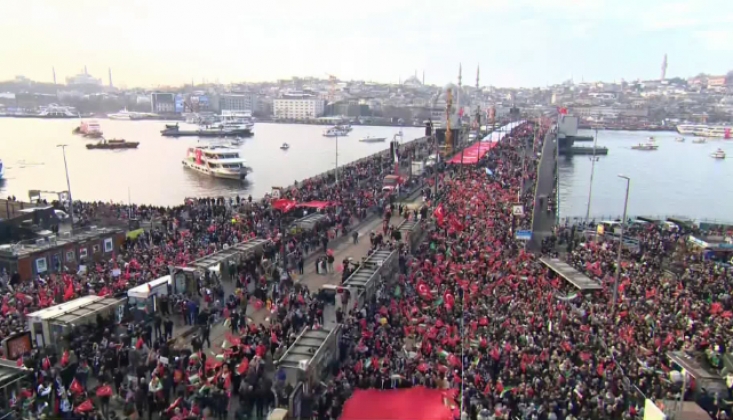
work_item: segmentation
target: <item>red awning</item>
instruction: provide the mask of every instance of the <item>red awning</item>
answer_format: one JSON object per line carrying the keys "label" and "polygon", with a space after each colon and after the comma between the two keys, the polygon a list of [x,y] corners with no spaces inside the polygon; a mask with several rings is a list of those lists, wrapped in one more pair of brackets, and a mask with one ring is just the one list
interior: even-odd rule
{"label": "red awning", "polygon": [[448,163],[454,164],[475,165],[481,159],[493,148],[498,145],[498,142],[480,141],[468,147],[451,158]]}
{"label": "red awning", "polygon": [[289,212],[297,206],[297,202],[295,200],[281,199],[276,199],[271,201],[271,206],[272,204],[273,209],[278,210],[284,213]]}
{"label": "red awning", "polygon": [[306,202],[298,204],[299,207],[313,208],[314,209],[322,210],[333,205],[331,202],[325,201],[309,201],[311,202]]}
{"label": "red awning", "polygon": [[440,390],[417,387],[415,388],[383,391],[371,389],[367,390],[357,389],[344,405],[340,420],[453,420],[452,410],[444,402],[444,392]]}

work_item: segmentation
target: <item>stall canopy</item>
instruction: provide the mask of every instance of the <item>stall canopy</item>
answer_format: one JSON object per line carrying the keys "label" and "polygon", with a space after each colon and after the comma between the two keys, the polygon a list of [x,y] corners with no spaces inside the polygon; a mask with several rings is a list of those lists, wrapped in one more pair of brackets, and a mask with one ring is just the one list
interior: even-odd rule
{"label": "stall canopy", "polygon": [[298,204],[298,207],[312,208],[313,209],[322,210],[333,205],[333,203],[326,201],[308,201],[310,202],[306,202]]}
{"label": "stall canopy", "polygon": [[123,303],[124,299],[109,297],[103,297],[91,295],[83,297],[29,314],[28,318],[60,324],[72,324],[101,312],[113,306],[117,306]]}
{"label": "stall canopy", "polygon": [[475,165],[492,149],[510,132],[525,122],[523,121],[517,121],[506,125],[490,133],[479,141],[469,146],[449,160],[448,163],[454,164]]}
{"label": "stall canopy", "polygon": [[171,276],[169,275],[164,276],[133,288],[128,291],[128,297],[147,299],[150,295],[151,290],[161,285],[171,283]]}
{"label": "stall canopy", "polygon": [[428,389],[421,387],[415,388],[383,391],[371,389],[354,391],[353,395],[344,405],[340,420],[453,420],[453,413],[446,403],[443,391],[435,389]]}
{"label": "stall canopy", "polygon": [[271,201],[272,209],[278,210],[284,213],[286,213],[292,210],[297,206],[297,202],[295,200],[283,199],[276,199]]}
{"label": "stall canopy", "polygon": [[462,151],[449,160],[448,163],[457,164],[474,165],[480,160],[493,148],[499,143],[497,142],[485,142],[481,141],[473,144]]}

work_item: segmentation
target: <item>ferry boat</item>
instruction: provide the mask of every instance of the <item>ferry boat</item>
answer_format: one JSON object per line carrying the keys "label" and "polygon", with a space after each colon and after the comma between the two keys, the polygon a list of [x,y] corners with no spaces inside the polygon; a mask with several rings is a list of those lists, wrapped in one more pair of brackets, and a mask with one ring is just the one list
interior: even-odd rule
{"label": "ferry boat", "polygon": [[111,139],[109,140],[103,139],[95,144],[87,144],[86,147],[88,149],[108,149],[112,150],[119,149],[130,149],[137,148],[140,142],[128,142],[123,139]]}
{"label": "ferry boat", "polygon": [[349,130],[342,128],[338,126],[334,126],[326,130],[323,134],[323,136],[328,137],[341,137],[348,136]]}
{"label": "ferry boat", "polygon": [[107,117],[108,119],[117,120],[150,120],[159,119],[162,117],[160,115],[153,113],[149,113],[128,111],[126,108],[116,113],[108,114]]}
{"label": "ferry boat", "polygon": [[280,147],[280,149],[284,150],[288,150],[290,147],[291,146],[287,143],[283,143]]}
{"label": "ferry boat", "polygon": [[721,126],[709,126],[704,132],[703,136],[710,138],[716,138],[731,139],[731,127]]}
{"label": "ferry boat", "polygon": [[652,151],[657,150],[659,146],[654,143],[654,141],[655,141],[653,137],[649,137],[649,141],[646,143],[640,143],[631,147],[631,149],[637,150],[648,151]]}
{"label": "ferry boat", "polygon": [[683,135],[687,135],[702,136],[704,132],[708,129],[708,125],[692,124],[681,124],[676,126],[677,132]]}
{"label": "ferry boat", "polygon": [[234,111],[222,111],[221,115],[217,116],[218,122],[207,124],[210,128],[235,129],[245,129],[253,131],[254,127],[254,119],[250,112]]}
{"label": "ferry boat", "polygon": [[724,151],[723,150],[719,148],[716,152],[712,153],[710,156],[716,159],[726,159],[726,155]]}
{"label": "ferry boat", "polygon": [[0,115],[1,117],[22,118],[39,118],[52,119],[75,118],[79,118],[79,114],[74,107],[64,106],[53,104],[49,104],[51,105],[39,107],[37,112],[29,112],[24,110],[6,111]]}
{"label": "ferry boat", "polygon": [[94,138],[98,138],[102,137],[103,133],[100,126],[98,122],[94,120],[88,121],[83,121],[80,126],[75,128],[71,133],[81,135],[84,137]]}
{"label": "ferry boat", "polygon": [[360,142],[371,143],[383,142],[386,141],[386,137],[374,137],[368,136],[359,140]]}
{"label": "ferry boat", "polygon": [[227,146],[196,146],[188,149],[186,157],[182,162],[183,166],[209,176],[216,178],[224,179],[243,180],[246,176],[250,169],[245,164],[245,160],[240,158],[238,150]]}

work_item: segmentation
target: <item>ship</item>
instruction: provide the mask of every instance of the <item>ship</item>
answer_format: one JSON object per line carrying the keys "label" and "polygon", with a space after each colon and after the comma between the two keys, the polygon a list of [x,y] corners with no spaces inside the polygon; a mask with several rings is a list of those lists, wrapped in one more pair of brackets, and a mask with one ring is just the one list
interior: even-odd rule
{"label": "ship", "polygon": [[58,119],[79,118],[80,114],[73,107],[57,105],[58,104],[49,104],[51,105],[41,107],[35,112],[30,112],[23,110],[6,111],[0,114],[0,117],[17,118],[31,118],[54,119]]}
{"label": "ship", "polygon": [[166,125],[164,130],[161,130],[161,135],[167,137],[251,137],[253,134],[250,128],[244,127],[237,128],[201,127],[199,129],[191,130],[184,130],[180,129],[179,124],[173,125]]}
{"label": "ship", "polygon": [[72,134],[82,135],[83,137],[92,138],[98,138],[102,137],[103,133],[100,126],[98,122],[93,120],[88,121],[83,121],[80,126],[76,127],[72,132]]}
{"label": "ship", "polygon": [[360,142],[371,143],[383,142],[386,141],[386,137],[374,137],[368,136],[359,140]]}
{"label": "ship", "polygon": [[337,126],[335,126],[330,128],[323,133],[323,136],[328,137],[341,137],[348,136],[349,130],[345,128]]}
{"label": "ship", "polygon": [[720,125],[709,125],[687,124],[682,124],[677,126],[677,130],[680,134],[687,135],[693,135],[701,137],[718,138],[731,139],[732,129],[730,126]]}
{"label": "ship", "polygon": [[183,160],[182,163],[185,168],[191,169],[205,175],[220,179],[241,180],[245,179],[247,174],[251,169],[245,165],[245,160],[240,157],[237,149],[225,146],[196,146],[188,149],[186,156]]}
{"label": "ship", "polygon": [[148,113],[128,111],[126,108],[116,113],[108,114],[107,118],[114,120],[120,120],[131,121],[140,120],[150,120],[163,119],[163,117],[157,114],[152,113]]}
{"label": "ship", "polygon": [[111,150],[124,149],[130,149],[137,148],[140,142],[128,142],[122,139],[111,139],[109,140],[103,139],[95,144],[87,144],[86,147],[88,149],[107,149]]}

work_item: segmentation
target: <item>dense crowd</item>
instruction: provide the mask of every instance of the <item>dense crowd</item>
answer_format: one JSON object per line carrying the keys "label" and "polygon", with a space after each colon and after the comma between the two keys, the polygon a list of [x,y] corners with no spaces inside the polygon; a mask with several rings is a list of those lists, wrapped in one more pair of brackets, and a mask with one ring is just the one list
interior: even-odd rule
{"label": "dense crowd", "polygon": [[[235,301],[250,302],[250,297],[264,291],[263,299],[274,291],[267,284],[280,278],[274,262],[285,258],[296,264],[310,254],[323,252],[334,237],[348,234],[353,225],[375,213],[381,213],[391,197],[381,190],[382,180],[395,169],[390,157],[380,154],[340,168],[338,183],[333,173],[299,182],[281,191],[283,197],[303,202],[318,201],[329,203],[319,211],[326,217],[310,229],[294,228],[293,221],[304,215],[300,208],[286,213],[272,209],[270,196],[260,200],[238,197],[211,199],[189,199],[181,206],[171,208],[118,204],[74,202],[74,216],[81,222],[136,219],[144,222],[145,231],[136,236],[128,236],[120,252],[105,261],[80,261],[85,269],[71,271],[65,267],[49,267],[50,272],[30,280],[22,280],[18,273],[0,272],[0,286],[3,298],[0,325],[0,339],[27,329],[25,317],[28,313],[89,294],[106,295],[115,294],[170,273],[171,267],[184,266],[197,259],[254,237],[270,238],[273,242],[263,250],[267,266],[260,261],[242,261],[236,269],[236,283],[244,292],[237,295],[225,296],[219,276],[202,276],[196,289],[183,296],[170,296],[169,313],[144,327],[133,328],[121,335],[108,327],[109,320],[98,322],[99,328],[74,331],[90,345],[72,349],[71,360],[91,366],[104,366],[104,360],[110,359],[110,366],[124,366],[128,358],[120,352],[138,337],[142,339],[144,357],[159,354],[153,343],[160,344],[155,338],[175,319],[200,324],[208,330],[212,320],[231,313],[227,306]],[[45,380],[53,386],[58,360],[44,357],[44,349],[37,349],[21,361],[36,371],[39,385]],[[401,145],[401,160],[421,159],[430,154],[434,146],[424,142],[412,142]],[[407,192],[420,186],[420,180],[411,180],[401,192]],[[112,381],[113,369],[109,369],[98,379]],[[196,339],[203,342],[208,334],[201,333]],[[115,344],[115,353],[106,347]],[[43,365],[52,359],[48,369]]]}
{"label": "dense crowd", "polygon": [[[723,354],[732,347],[733,307],[730,296],[730,270],[704,257],[686,241],[686,231],[663,224],[637,224],[626,234],[636,241],[627,245],[622,255],[617,305],[611,304],[618,242],[587,234],[582,227],[562,227],[542,247],[602,284],[598,292],[582,293],[550,271],[514,237],[515,231],[529,229],[534,204],[532,193],[539,157],[529,150],[540,150],[546,128],[527,124],[514,131],[474,167],[448,168],[437,196],[426,240],[411,254],[388,229],[372,238],[372,249],[389,248],[400,252],[400,275],[379,285],[372,298],[359,308],[351,299],[336,308],[336,319],[343,327],[339,356],[324,381],[301,397],[301,418],[338,419],[353,391],[359,388],[393,389],[420,386],[451,390],[456,402],[455,416],[477,420],[518,419],[537,420],[642,419],[645,397],[655,400],[694,399],[716,419],[730,418],[730,390],[711,395],[691,379],[682,381],[665,353],[680,350],[698,352],[712,369],[721,369]],[[270,249],[263,260],[244,262],[234,269],[237,287],[255,282],[260,304],[268,297],[273,305],[267,325],[250,322],[247,294],[223,296],[215,311],[205,304],[195,315],[203,330],[189,348],[171,348],[166,341],[168,316],[158,316],[150,329],[114,336],[100,319],[94,333],[99,349],[73,351],[80,362],[74,376],[86,382],[85,365],[110,367],[91,371],[100,386],[95,390],[102,412],[108,410],[105,384],[114,384],[114,393],[124,401],[124,415],[166,418],[263,418],[268,408],[284,401],[292,390],[273,364],[294,341],[296,334],[305,326],[317,328],[324,323],[325,302],[286,276],[266,272],[263,261],[276,259],[279,249]],[[281,217],[263,204],[246,200],[223,201],[195,200],[176,210],[118,208],[135,216],[159,219],[162,225],[129,244],[117,263],[124,265],[122,280],[138,282],[160,275],[169,264],[180,264],[254,235],[278,237]],[[378,193],[378,183],[390,165],[372,160],[342,173],[345,185],[339,189],[328,178],[299,184],[284,195],[300,200],[331,200],[345,204],[328,216],[335,221],[360,217],[364,209],[389,209]],[[39,400],[47,387],[59,395],[62,407],[79,414],[90,390],[86,383],[74,392],[55,384],[54,361],[30,357],[27,363],[37,370]],[[208,354],[209,329],[219,310],[231,329],[223,355]],[[100,279],[103,287],[110,287],[111,261],[71,280],[75,293]],[[28,298],[14,297],[15,308],[38,305],[39,293],[7,280]],[[297,251],[309,239],[292,235],[282,245]],[[248,207],[236,224],[231,222],[233,209]],[[512,211],[518,203],[524,206],[524,215]],[[131,375],[137,380],[129,384],[123,378]],[[318,248],[325,231],[312,246]],[[267,276],[276,282],[266,288]]]}

